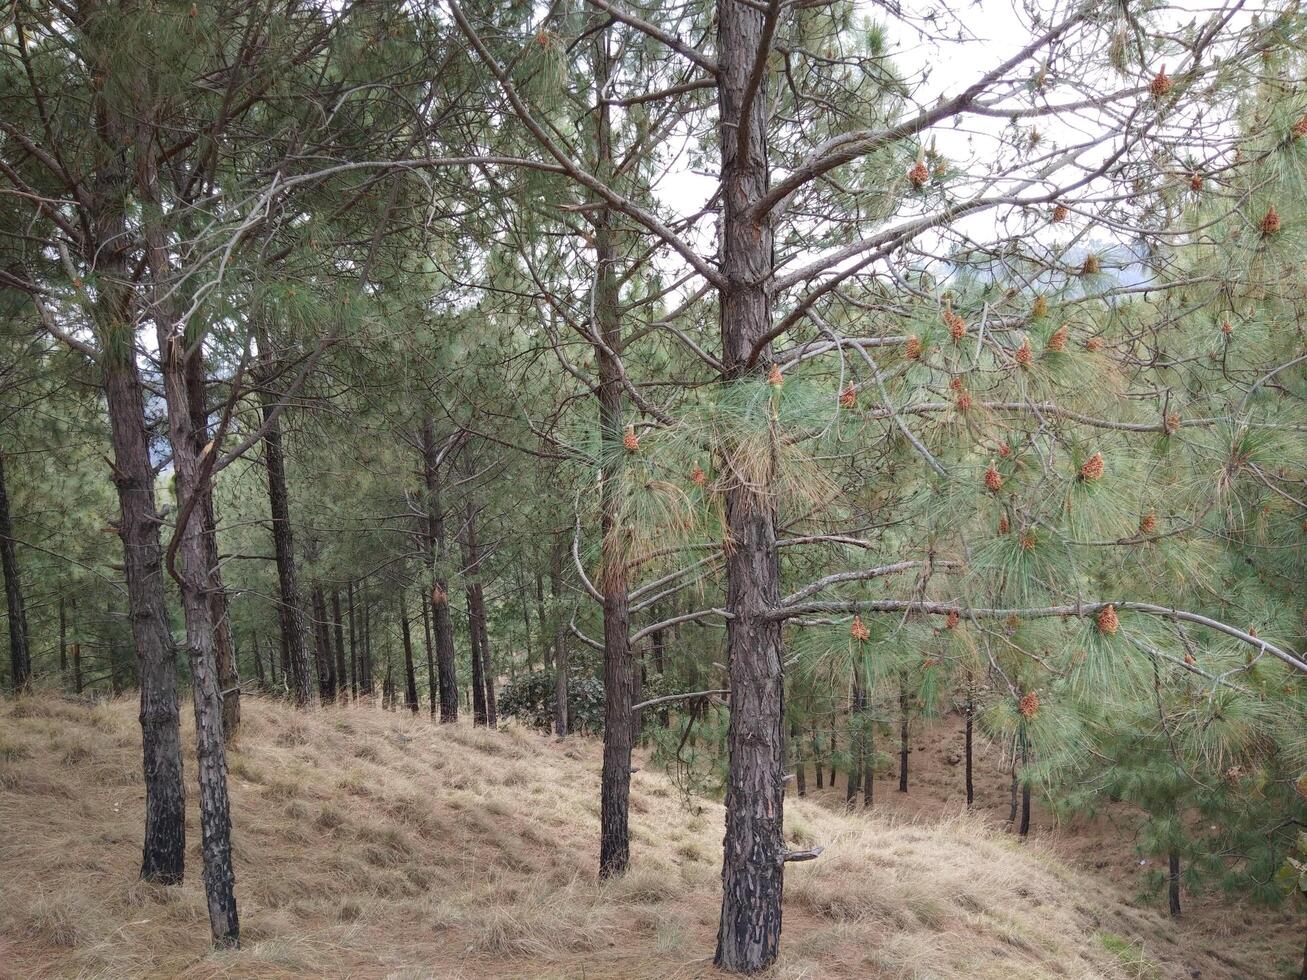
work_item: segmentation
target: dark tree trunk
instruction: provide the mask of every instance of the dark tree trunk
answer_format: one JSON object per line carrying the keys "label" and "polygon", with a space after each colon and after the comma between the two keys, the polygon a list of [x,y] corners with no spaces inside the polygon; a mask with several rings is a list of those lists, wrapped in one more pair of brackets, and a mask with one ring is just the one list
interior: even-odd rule
{"label": "dark tree trunk", "polygon": [[[208,600],[211,608],[218,679],[223,701],[223,735],[229,743],[237,734],[240,722],[240,681],[229,617],[228,599],[221,575],[216,530],[216,515],[210,482],[206,479],[194,518],[200,520],[203,532],[206,555],[210,568]],[[207,404],[208,394],[202,343],[188,343],[189,349],[184,367],[186,383],[187,406],[195,453],[202,454],[209,439]]]}
{"label": "dark tree trunk", "polygon": [[556,735],[560,738],[566,737],[570,729],[568,713],[568,665],[569,655],[566,628],[559,607],[562,597],[562,568],[564,549],[563,537],[559,535],[555,538],[551,557],[550,576],[551,595],[554,606],[554,636],[553,641],[555,680],[554,687],[554,721]]}
{"label": "dark tree trunk", "polygon": [[833,791],[836,787],[836,780],[837,772],[836,761],[838,750],[838,740],[836,731],[832,731],[830,739],[830,751],[829,786]]}
{"label": "dark tree trunk", "polygon": [[[0,450],[0,564],[3,568],[7,606],[10,649],[11,677],[14,693],[23,693],[29,689],[31,673],[30,639],[12,529],[9,502],[5,478],[4,453]],[[61,662],[62,658],[62,607],[61,603]]]}
{"label": "dark tree trunk", "polygon": [[363,695],[370,697],[374,695],[374,667],[372,643],[371,616],[372,607],[370,601],[365,599],[363,604],[362,627],[363,631],[362,656],[359,666],[359,689]]}
{"label": "dark tree trunk", "polygon": [[793,766],[798,797],[806,797],[806,782],[805,763],[802,751],[801,733],[797,722],[791,721],[789,744],[792,748],[793,756]]}
{"label": "dark tree trunk", "polygon": [[480,634],[476,627],[475,592],[469,584],[465,590],[467,603],[468,627],[472,673],[472,701],[474,725],[487,725],[487,720],[485,694],[484,663],[480,648]]}
{"label": "dark tree trunk", "polygon": [[[130,619],[139,668],[146,807],[146,823],[141,878],[171,885],[182,881],[185,849],[185,802],[178,711],[176,654],[166,606],[160,537],[161,518],[157,514],[141,383],[135,359],[134,337],[117,339],[126,348],[116,353],[111,342],[102,361],[102,377],[111,425],[114,453],[113,476],[120,506],[119,534],[123,543]],[[80,676],[80,645],[75,652],[75,667]],[[79,675],[75,686],[83,686]]]}
{"label": "dark tree trunk", "polygon": [[466,572],[468,579],[467,591],[469,624],[469,633],[473,641],[472,656],[474,663],[474,706],[476,702],[476,691],[480,689],[481,713],[480,723],[495,727],[497,723],[494,683],[495,675],[489,646],[483,585],[480,580],[482,559],[477,531],[477,508],[469,498],[465,508],[465,525],[463,541]]}
{"label": "dark tree trunk", "polygon": [[433,426],[428,418],[423,425],[422,436],[427,503],[428,564],[431,571],[430,601],[435,645],[440,704],[440,719],[442,723],[455,722],[458,715],[458,694],[453,624],[449,609],[447,572],[448,556],[444,518],[440,496],[440,473],[437,464]]}
{"label": "dark tree trunk", "polygon": [[320,699],[324,705],[334,702],[336,683],[334,657],[331,646],[325,599],[321,586],[315,584],[311,591],[311,600],[315,657]]}
{"label": "dark tree trunk", "polygon": [[812,746],[816,784],[816,788],[819,790],[824,788],[824,780],[823,775],[824,762],[821,755],[820,738],[814,725],[812,737]]}
{"label": "dark tree trunk", "polygon": [[346,700],[347,672],[343,630],[342,614],[339,589],[333,587],[332,594],[332,625],[334,633],[336,660],[336,688],[337,696],[342,703]]}
{"label": "dark tree trunk", "polygon": [[1008,822],[1009,829],[1016,823],[1019,801],[1019,787],[1018,764],[1017,760],[1014,755],[1011,773],[1010,800],[1010,810]]}
{"label": "dark tree trunk", "polygon": [[1019,828],[1019,834],[1023,837],[1027,836],[1030,828],[1030,820],[1031,790],[1027,772],[1028,758],[1028,745],[1023,733],[1021,740],[1021,816]]}
{"label": "dark tree trunk", "polygon": [[[620,361],[622,347],[617,260],[610,209],[600,208],[594,216],[596,266],[593,299],[593,328],[601,341],[595,348],[598,367],[599,430],[602,446],[600,476],[602,552],[599,587],[602,597],[603,625],[604,730],[601,787],[599,875],[608,878],[624,874],[630,862],[629,805],[632,752],[639,724],[631,707],[637,699],[637,673],[629,642],[630,622],[627,573],[623,543],[627,531],[619,525],[618,475],[623,465],[623,393]],[[596,94],[595,120],[596,168],[601,180],[612,167],[610,105]],[[606,91],[611,70],[608,29],[595,32],[592,47],[595,93]]]}
{"label": "dark tree trunk", "polygon": [[[733,546],[726,555],[727,601],[727,648],[730,697],[729,762],[725,799],[726,817],[723,865],[723,897],[714,964],[727,971],[753,973],[768,968],[777,958],[781,930],[784,857],[782,741],[783,687],[781,626],[768,615],[780,598],[774,499],[740,482],[725,494],[725,525]],[[751,211],[768,188],[767,129],[770,98],[765,71],[752,98],[749,94],[754,62],[764,42],[764,12],[750,4],[728,2],[717,9],[718,92],[722,182],[721,273],[727,282],[719,297],[723,361],[731,376],[741,378],[772,325],[768,283],[774,270],[773,235],[770,216],[757,217]],[[758,351],[760,368],[770,360],[769,344]]]}
{"label": "dark tree trunk", "polygon": [[[66,605],[63,595],[58,598],[59,644],[60,670],[61,676],[61,686],[66,687],[66,677],[68,669],[67,648],[67,628]],[[0,472],[0,486],[3,483],[3,474]],[[0,487],[0,494],[4,493],[2,485]],[[0,467],[4,464],[0,459]]]}
{"label": "dark tree trunk", "polygon": [[899,704],[900,714],[900,750],[899,791],[904,793],[908,792],[909,731],[908,699],[905,684],[901,677],[900,682]]}
{"label": "dark tree trunk", "polygon": [[347,583],[347,609],[349,633],[350,681],[351,699],[356,701],[359,693],[358,674],[358,632],[355,611],[353,581]]}
{"label": "dark tree trunk", "polygon": [[397,602],[401,629],[405,665],[405,706],[415,714],[419,711],[419,705],[416,684],[415,667],[412,646],[410,624],[408,619],[402,588],[398,594]]}
{"label": "dark tree trunk", "polygon": [[277,396],[265,387],[259,393],[266,429],[263,437],[268,478],[270,508],[279,585],[279,601],[278,612],[290,689],[296,704],[302,707],[312,703],[310,671],[303,633],[303,613],[300,605],[283,449],[280,418],[273,414],[277,404]]}
{"label": "dark tree trunk", "polygon": [[965,721],[965,780],[966,800],[968,808],[972,806],[974,799],[973,774],[973,739],[974,717],[974,705],[969,699],[966,706]]}
{"label": "dark tree trunk", "polygon": [[866,718],[865,724],[866,749],[864,759],[863,785],[864,791],[864,808],[873,807],[874,799],[875,740],[875,722],[873,718]]}
{"label": "dark tree trunk", "polygon": [[1179,918],[1181,914],[1180,893],[1180,876],[1181,870],[1179,854],[1173,850],[1168,854],[1168,889],[1169,913],[1172,918]]}
{"label": "dark tree trunk", "polygon": [[264,668],[262,664],[257,631],[251,635],[251,637],[256,679],[260,689],[264,691],[268,690],[268,685],[266,681]]}
{"label": "dark tree trunk", "polygon": [[437,684],[434,661],[434,652],[429,609],[427,602],[423,600],[418,603],[423,627],[424,647],[426,659],[430,715],[434,718],[437,712]]}
{"label": "dark tree trunk", "polygon": [[851,810],[856,804],[856,797],[861,788],[860,783],[864,762],[864,752],[862,726],[862,717],[863,705],[861,683],[855,666],[852,679],[851,711],[852,733],[850,740],[850,762],[848,770],[846,797],[846,806]]}

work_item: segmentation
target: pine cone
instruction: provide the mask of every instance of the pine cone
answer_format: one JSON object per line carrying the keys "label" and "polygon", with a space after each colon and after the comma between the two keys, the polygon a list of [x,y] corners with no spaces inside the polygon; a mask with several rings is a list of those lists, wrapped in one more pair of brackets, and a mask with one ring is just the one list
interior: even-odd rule
{"label": "pine cone", "polygon": [[1096,352],[1100,350],[1102,346],[1102,342],[1100,338],[1094,337],[1088,339],[1085,344],[1086,351],[1091,352]]}
{"label": "pine cone", "polygon": [[870,637],[869,631],[863,623],[858,615],[855,615],[850,628],[850,636],[855,640],[859,642],[866,642]]}
{"label": "pine cone", "polygon": [[784,381],[780,367],[776,364],[772,364],[769,369],[767,376],[767,383],[775,387],[779,387],[783,385]]}
{"label": "pine cone", "polygon": [[946,313],[944,318],[949,330],[951,338],[956,342],[960,342],[966,335],[968,327],[966,320],[961,316],[955,313]]}
{"label": "pine cone", "polygon": [[971,394],[963,388],[958,395],[955,402],[957,410],[964,413],[972,407],[973,401]]}
{"label": "pine cone", "polygon": [[1161,69],[1153,79],[1150,84],[1150,92],[1154,98],[1159,98],[1163,97],[1169,93],[1173,87],[1173,83],[1171,79],[1166,73],[1164,64]]}
{"label": "pine cone", "polygon": [[1004,480],[992,462],[984,473],[984,483],[987,489],[996,493],[1002,488]]}
{"label": "pine cone", "polygon": [[1104,459],[1101,452],[1096,452],[1080,467],[1079,478],[1085,482],[1093,482],[1101,479],[1105,471]]}
{"label": "pine cone", "polygon": [[1197,193],[1201,192],[1203,188],[1204,182],[1202,175],[1195,171],[1191,174],[1190,181],[1190,188],[1192,192]]}
{"label": "pine cone", "polygon": [[691,481],[696,485],[701,487],[705,485],[706,481],[706,475],[702,467],[696,464],[690,476]]}
{"label": "pine cone", "polygon": [[1109,635],[1113,635],[1118,631],[1119,625],[1119,620],[1113,604],[1108,604],[1099,611],[1096,620],[1096,624],[1099,632]]}
{"label": "pine cone", "polygon": [[958,612],[954,610],[949,612],[946,618],[946,629],[952,630],[956,628],[960,620],[960,616]]}
{"label": "pine cone", "polygon": [[1260,226],[1263,236],[1270,236],[1279,232],[1282,225],[1281,219],[1273,203],[1268,209],[1261,222]]}
{"label": "pine cone", "polygon": [[1039,318],[1045,316],[1048,311],[1048,302],[1042,294],[1036,297],[1032,306],[1031,313],[1031,318]]}
{"label": "pine cone", "polygon": [[918,360],[921,356],[923,347],[920,340],[917,336],[913,335],[908,338],[904,348],[906,359],[913,360]]}
{"label": "pine cone", "polygon": [[1221,323],[1221,330],[1224,335],[1228,336],[1232,334],[1234,330],[1232,323],[1227,319]]}
{"label": "pine cone", "polygon": [[1036,536],[1033,530],[1028,530],[1023,533],[1020,543],[1022,550],[1028,552],[1032,552],[1035,548],[1037,544]]}
{"label": "pine cone", "polygon": [[1006,514],[1002,514],[998,524],[998,533],[1001,535],[1005,535],[1009,532],[1010,526]]}
{"label": "pine cone", "polygon": [[839,403],[841,407],[848,409],[854,408],[856,404],[856,388],[851,382],[841,393],[839,399]]}
{"label": "pine cone", "polygon": [[1050,336],[1045,349],[1050,352],[1057,353],[1065,351],[1069,337],[1069,326],[1065,325],[1060,327]]}
{"label": "pine cone", "polygon": [[1196,665],[1196,658],[1190,652],[1186,651],[1183,659],[1185,664],[1191,666]]}
{"label": "pine cone", "polygon": [[1168,436],[1174,434],[1180,428],[1181,422],[1181,416],[1177,413],[1172,412],[1165,417],[1164,424],[1164,431]]}
{"label": "pine cone", "polygon": [[1036,692],[1032,690],[1023,695],[1019,701],[1018,710],[1023,717],[1028,720],[1033,720],[1038,713],[1040,705],[1039,697]]}
{"label": "pine cone", "polygon": [[1139,528],[1140,533],[1146,535],[1151,535],[1155,533],[1158,525],[1158,520],[1155,513],[1151,512],[1142,517],[1140,521]]}
{"label": "pine cone", "polygon": [[1000,444],[998,451],[999,455],[1004,458],[1009,458],[1012,454],[1012,448],[1007,442]]}
{"label": "pine cone", "polygon": [[1069,214],[1069,210],[1064,204],[1057,204],[1052,211],[1052,222],[1059,223],[1065,221]]}
{"label": "pine cone", "polygon": [[1291,135],[1293,139],[1300,139],[1307,135],[1307,114],[1305,114],[1293,124],[1291,128]]}
{"label": "pine cone", "polygon": [[1033,361],[1033,353],[1031,349],[1028,337],[1023,339],[1021,346],[1015,351],[1015,360],[1018,366],[1024,369],[1029,367]]}
{"label": "pine cone", "polygon": [[924,161],[917,161],[908,173],[908,179],[916,189],[921,189],[925,185],[929,178],[929,173]]}
{"label": "pine cone", "polygon": [[1101,264],[1100,260],[1096,255],[1090,254],[1085,259],[1081,269],[1081,275],[1097,275],[1101,270]]}
{"label": "pine cone", "polygon": [[628,426],[623,438],[623,443],[627,451],[633,453],[637,451],[639,447],[639,440],[634,431],[634,426]]}

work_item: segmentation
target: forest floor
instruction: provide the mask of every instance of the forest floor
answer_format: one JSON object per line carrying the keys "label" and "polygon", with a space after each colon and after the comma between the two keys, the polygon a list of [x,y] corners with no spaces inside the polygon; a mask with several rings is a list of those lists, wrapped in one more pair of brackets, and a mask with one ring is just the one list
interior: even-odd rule
{"label": "forest floor", "polygon": [[[651,766],[632,779],[633,870],[618,882],[596,882],[599,744],[590,739],[555,740],[511,726],[497,733],[351,705],[302,714],[277,703],[247,696],[243,729],[229,759],[243,949],[218,953],[208,948],[194,799],[189,800],[187,883],[171,890],[137,881],[143,798],[135,702],[125,699],[93,706],[42,696],[0,703],[0,977],[86,977],[633,978],[710,976],[719,900],[722,807],[685,798]],[[942,745],[913,752],[916,777],[907,798],[878,782],[876,812],[843,813],[830,794],[786,801],[787,835],[798,846],[825,845],[821,858],[787,870],[783,951],[774,978],[1186,978],[1255,980],[1287,976],[1297,945],[1283,920],[1229,907],[1197,908],[1178,923],[1134,896],[1129,833],[1095,823],[1093,843],[1072,846],[1040,816],[1035,837],[1024,845],[1002,832],[990,810],[1006,819],[1007,780],[986,755],[979,814],[964,815],[952,797],[961,777]],[[196,769],[187,757],[188,792]]]}

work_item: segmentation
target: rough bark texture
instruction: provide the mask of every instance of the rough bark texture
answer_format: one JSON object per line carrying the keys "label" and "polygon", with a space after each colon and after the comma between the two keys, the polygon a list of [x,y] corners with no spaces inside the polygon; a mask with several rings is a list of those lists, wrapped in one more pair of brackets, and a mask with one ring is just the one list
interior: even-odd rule
{"label": "rough bark texture", "polygon": [[900,758],[899,777],[899,791],[904,793],[908,792],[909,769],[909,725],[908,702],[905,683],[901,677],[900,682],[899,702],[900,716],[900,743],[899,754]]}
{"label": "rough bark texture", "polygon": [[[119,357],[106,355],[102,363],[102,377],[111,424],[114,453],[114,480],[120,505],[119,532],[123,544],[131,626],[138,659],[146,809],[144,849],[141,876],[147,880],[170,884],[182,881],[185,849],[185,806],[177,692],[176,653],[168,619],[164,587],[160,536],[141,387],[133,348]],[[75,668],[81,669],[80,647],[75,653]]]}
{"label": "rough bark texture", "polygon": [[[195,517],[201,521],[207,560],[210,568],[210,587],[209,600],[215,633],[214,637],[217,669],[223,700],[223,734],[229,742],[237,733],[240,722],[240,698],[239,675],[229,616],[227,593],[221,575],[216,530],[216,511],[214,506],[211,483],[206,481]],[[195,343],[186,358],[185,369],[187,404],[195,453],[202,453],[209,440],[207,413],[208,388],[205,373],[202,343]]]}
{"label": "rough bark texture", "polygon": [[467,603],[468,627],[472,676],[471,680],[473,719],[474,725],[487,725],[487,720],[483,663],[480,647],[480,634],[476,627],[475,594],[470,584],[465,590]]}
{"label": "rough bark texture", "polygon": [[289,688],[297,705],[306,706],[312,702],[310,671],[303,633],[303,613],[300,606],[284,459],[280,419],[273,415],[277,402],[276,394],[262,387],[259,394],[266,428],[263,440],[268,481],[270,509],[279,585],[278,613]]}
{"label": "rough bark texture", "polygon": [[[22,693],[29,688],[31,669],[30,641],[11,522],[8,493],[5,479],[4,454],[0,450],[0,563],[3,567],[8,618],[12,686],[15,693]],[[62,663],[63,610],[62,601],[60,606],[61,626],[61,659]]]}
{"label": "rough bark texture", "polygon": [[314,585],[311,595],[315,657],[319,687],[319,695],[323,704],[331,703],[335,701],[336,678],[334,656],[331,645],[328,619],[324,593],[320,585]]}
{"label": "rough bark texture", "polygon": [[342,702],[346,700],[348,679],[344,641],[342,615],[339,588],[332,588],[332,624],[334,632],[336,661],[336,686],[337,696]]}
{"label": "rough bark texture", "polygon": [[458,694],[453,624],[449,608],[449,586],[445,573],[448,561],[446,533],[440,494],[441,486],[432,423],[428,419],[423,426],[424,475],[427,489],[428,552],[432,572],[430,597],[440,701],[440,719],[442,723],[455,722],[458,716]]}
{"label": "rough bark texture", "polygon": [[400,621],[405,665],[405,704],[415,715],[418,711],[419,706],[416,683],[416,678],[410,626],[402,591],[398,594],[398,612]]}
{"label": "rough bark texture", "polygon": [[[632,750],[639,722],[631,708],[637,697],[636,667],[630,647],[628,580],[623,543],[626,531],[620,526],[617,481],[623,458],[623,393],[618,359],[623,348],[611,210],[603,207],[594,218],[596,262],[592,328],[602,341],[595,349],[599,375],[599,420],[602,445],[600,498],[603,558],[599,586],[603,599],[603,660],[605,707],[601,785],[599,875],[604,878],[624,874],[630,861],[629,808]],[[601,178],[610,169],[611,157],[609,105],[601,100],[596,109],[596,157]],[[609,72],[608,31],[598,31],[593,42],[596,92],[605,91]]]}
{"label": "rough bark texture", "polygon": [[965,785],[967,806],[971,807],[974,800],[973,771],[973,744],[974,704],[969,700],[966,706],[965,741]]}
{"label": "rough bark texture", "polygon": [[[782,743],[783,691],[781,628],[766,615],[780,601],[774,502],[739,484],[726,491],[725,514],[730,546],[727,552],[727,607],[733,615],[726,628],[731,698],[722,902],[715,965],[728,971],[754,973],[774,963],[779,947],[784,856]],[[721,273],[727,281],[720,298],[722,361],[734,377],[743,374],[754,347],[772,326],[768,282],[773,270],[773,235],[769,217],[757,222],[748,211],[766,193],[769,177],[766,144],[768,93],[764,74],[744,115],[754,60],[764,38],[764,12],[750,5],[736,2],[719,5],[717,26],[718,86],[722,175]]]}
{"label": "rough bark texture", "polygon": [[1171,851],[1168,856],[1168,893],[1169,913],[1172,918],[1179,918],[1181,914],[1180,893],[1180,876],[1181,870],[1179,853]]}
{"label": "rough bark texture", "polygon": [[[186,645],[191,671],[195,720],[204,885],[213,941],[218,947],[239,945],[239,925],[234,889],[235,882],[230,835],[230,812],[223,726],[223,708],[211,598],[216,587],[204,523],[203,501],[208,481],[207,463],[213,460],[202,448],[192,427],[185,362],[186,338],[169,307],[170,264],[164,229],[146,224],[147,263],[152,283],[151,312],[156,326],[178,507],[173,543],[179,563],[168,567],[180,589],[186,628]],[[137,154],[147,164],[138,168],[138,185],[143,199],[160,209],[162,205],[152,158],[153,137],[138,133]]]}

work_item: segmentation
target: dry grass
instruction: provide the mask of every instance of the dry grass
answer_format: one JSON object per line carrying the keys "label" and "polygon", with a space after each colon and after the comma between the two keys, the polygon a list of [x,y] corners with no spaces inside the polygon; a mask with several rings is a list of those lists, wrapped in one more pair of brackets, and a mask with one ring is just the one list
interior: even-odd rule
{"label": "dry grass", "polygon": [[[168,890],[136,881],[143,796],[134,703],[124,700],[94,707],[44,697],[0,705],[0,976],[31,977],[578,977],[693,977],[709,974],[718,907],[721,807],[702,800],[691,813],[663,778],[646,766],[634,779],[633,871],[620,881],[595,881],[599,751],[592,741],[557,742],[514,727],[497,734],[460,725],[446,728],[367,707],[334,708],[303,715],[279,704],[247,697],[243,732],[230,757],[238,885],[244,940],[241,951],[217,953],[208,950],[193,799],[186,885]],[[824,856],[787,872],[785,939],[775,977],[1011,978],[1188,977],[1192,964],[1153,950],[1169,926],[1151,911],[1120,913],[1121,897],[1067,869],[1037,845],[1018,846],[974,820],[897,824],[794,800],[787,807],[790,838],[797,844],[823,843]],[[1203,978],[1271,976],[1232,960],[1228,969],[1203,961]]]}

